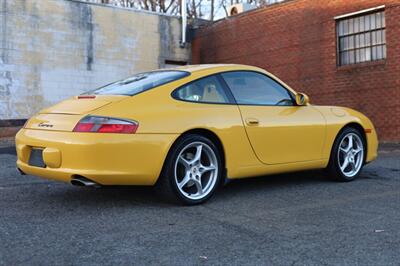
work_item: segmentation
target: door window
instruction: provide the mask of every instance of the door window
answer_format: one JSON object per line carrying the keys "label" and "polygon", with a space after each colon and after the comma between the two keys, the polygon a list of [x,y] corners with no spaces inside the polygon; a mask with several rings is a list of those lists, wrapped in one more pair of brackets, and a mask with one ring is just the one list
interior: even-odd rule
{"label": "door window", "polygon": [[293,106],[293,100],[288,90],[271,78],[263,74],[249,71],[234,71],[232,72],[228,72],[222,73],[222,76],[230,88],[238,104],[249,105],[265,105],[288,106]]}
{"label": "door window", "polygon": [[174,98],[187,101],[207,103],[228,103],[229,101],[221,84],[218,79],[218,77],[214,75],[215,76],[209,76],[195,81],[185,85],[174,92],[173,95]]}

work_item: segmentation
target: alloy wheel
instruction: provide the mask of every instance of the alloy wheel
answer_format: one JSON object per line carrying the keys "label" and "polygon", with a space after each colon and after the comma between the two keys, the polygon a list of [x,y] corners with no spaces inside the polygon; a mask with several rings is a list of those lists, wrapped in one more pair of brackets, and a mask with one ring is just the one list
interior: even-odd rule
{"label": "alloy wheel", "polygon": [[205,198],[212,191],[216,184],[218,176],[218,163],[216,155],[212,148],[208,145],[202,142],[192,142],[183,148],[180,152],[176,160],[174,169],[176,185],[182,195],[192,200],[197,200]]}
{"label": "alloy wheel", "polygon": [[352,177],[358,174],[363,164],[364,154],[364,147],[363,143],[361,139],[357,134],[353,133],[349,133],[344,136],[340,143],[337,158],[340,169],[343,175],[347,177]]}

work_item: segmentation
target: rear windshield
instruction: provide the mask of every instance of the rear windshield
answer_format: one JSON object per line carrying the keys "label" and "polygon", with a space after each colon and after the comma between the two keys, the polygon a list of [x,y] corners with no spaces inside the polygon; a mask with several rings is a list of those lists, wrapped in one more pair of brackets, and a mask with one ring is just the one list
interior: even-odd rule
{"label": "rear windshield", "polygon": [[115,82],[94,90],[85,93],[83,94],[108,95],[127,95],[131,96],[150,89],[182,78],[190,75],[189,72],[183,71],[177,71],[157,71],[142,73],[137,74],[126,79]]}

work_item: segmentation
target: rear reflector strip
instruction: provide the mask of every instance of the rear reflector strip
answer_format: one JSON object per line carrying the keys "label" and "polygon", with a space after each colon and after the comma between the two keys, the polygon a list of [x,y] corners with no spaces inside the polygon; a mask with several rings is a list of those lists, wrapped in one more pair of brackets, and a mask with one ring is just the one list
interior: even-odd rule
{"label": "rear reflector strip", "polygon": [[93,99],[97,97],[93,95],[92,95],[81,95],[76,98],[81,99]]}
{"label": "rear reflector strip", "polygon": [[365,133],[371,133],[372,131],[372,129],[365,129]]}

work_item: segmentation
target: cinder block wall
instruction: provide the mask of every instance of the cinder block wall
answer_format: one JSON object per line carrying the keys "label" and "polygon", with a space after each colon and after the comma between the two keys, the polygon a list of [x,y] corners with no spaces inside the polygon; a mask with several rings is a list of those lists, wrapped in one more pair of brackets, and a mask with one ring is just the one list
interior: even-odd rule
{"label": "cinder block wall", "polygon": [[[364,113],[372,119],[377,129],[380,140],[391,141],[400,141],[400,0],[292,0],[225,19],[203,28],[198,33],[196,38],[192,44],[192,57],[193,63],[240,63],[254,65],[264,68],[280,77],[296,90],[309,94],[312,103],[316,104],[345,106],[354,108]],[[343,67],[338,67],[336,62],[336,29],[334,17],[341,15],[381,5],[385,5],[386,22],[387,60]]]}
{"label": "cinder block wall", "polygon": [[188,62],[190,53],[190,47],[183,49],[179,47],[180,31],[180,21],[178,17],[165,16],[144,12],[84,3],[77,1],[55,0],[0,0],[0,120],[27,118],[39,110],[66,98],[128,76],[136,72],[155,69],[163,66],[166,60],[182,61]]}

